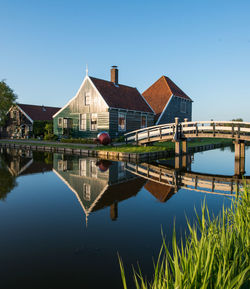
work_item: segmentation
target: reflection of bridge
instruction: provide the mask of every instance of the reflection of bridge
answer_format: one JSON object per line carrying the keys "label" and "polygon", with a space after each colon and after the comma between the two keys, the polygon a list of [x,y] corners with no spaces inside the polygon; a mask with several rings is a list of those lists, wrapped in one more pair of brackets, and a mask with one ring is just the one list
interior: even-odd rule
{"label": "reflection of bridge", "polygon": [[245,182],[250,183],[250,177],[247,177],[243,180],[237,176],[233,176],[215,175],[198,173],[186,171],[180,171],[170,167],[160,166],[144,163],[138,164],[126,163],[126,170],[136,175],[160,184],[170,187],[174,188],[175,192],[182,188],[208,193],[223,195],[230,195],[232,196],[234,192],[238,191],[240,186]]}

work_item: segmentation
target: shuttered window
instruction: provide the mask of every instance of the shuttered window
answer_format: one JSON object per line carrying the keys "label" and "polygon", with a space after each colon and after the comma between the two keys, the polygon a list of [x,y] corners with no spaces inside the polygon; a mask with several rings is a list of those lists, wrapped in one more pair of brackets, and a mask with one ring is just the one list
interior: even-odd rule
{"label": "shuttered window", "polygon": [[91,130],[93,131],[97,130],[97,115],[98,114],[94,113],[92,114],[91,115]]}
{"label": "shuttered window", "polygon": [[141,118],[141,128],[146,128],[147,126],[147,116],[146,115],[142,115]]}
{"label": "shuttered window", "polygon": [[80,130],[86,130],[86,114],[80,114],[80,118],[79,122],[80,120],[80,126],[79,124]]}
{"label": "shuttered window", "polygon": [[91,101],[91,98],[90,93],[85,93],[84,102],[85,106],[89,106]]}
{"label": "shuttered window", "polygon": [[90,190],[91,188],[89,184],[83,184],[83,197],[86,201],[90,201],[91,197],[91,190]]}
{"label": "shuttered window", "polygon": [[61,127],[62,127],[63,122],[63,118],[61,117],[59,117],[58,120],[58,126]]}
{"label": "shuttered window", "polygon": [[121,131],[125,131],[126,129],[126,114],[124,113],[119,113],[118,116],[118,130]]}

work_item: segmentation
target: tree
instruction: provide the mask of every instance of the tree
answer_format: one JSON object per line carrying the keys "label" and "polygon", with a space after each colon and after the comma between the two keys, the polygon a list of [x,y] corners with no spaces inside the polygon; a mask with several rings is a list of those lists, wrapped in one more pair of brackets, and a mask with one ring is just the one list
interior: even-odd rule
{"label": "tree", "polygon": [[3,125],[5,121],[6,117],[6,115],[9,109],[15,102],[17,98],[17,96],[12,89],[8,86],[4,80],[3,79],[0,83],[0,125]]}

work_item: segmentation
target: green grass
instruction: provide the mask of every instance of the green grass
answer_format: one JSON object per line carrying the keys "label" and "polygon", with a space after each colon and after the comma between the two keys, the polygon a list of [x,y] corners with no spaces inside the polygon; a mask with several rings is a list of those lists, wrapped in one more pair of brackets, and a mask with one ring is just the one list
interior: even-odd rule
{"label": "green grass", "polygon": [[[111,146],[104,146],[100,145],[93,147],[88,147],[87,144],[91,142],[84,139],[81,144],[79,140],[74,140],[74,143],[72,143],[72,140],[63,140],[66,142],[49,141],[46,145],[46,141],[38,141],[33,143],[28,140],[22,142],[17,140],[12,141],[4,140],[0,140],[0,142],[4,142],[16,144],[34,145],[39,146],[45,146],[47,145],[53,147],[58,147],[71,148],[80,149],[97,150],[110,151],[119,152],[136,153],[140,153],[153,152],[167,150],[173,150],[175,146],[173,142],[164,142],[154,143],[153,145],[144,147],[145,146],[138,146],[130,144],[125,145]],[[220,143],[225,144],[230,144],[231,142],[230,140],[210,139],[200,139],[188,142],[188,147],[192,147],[209,144],[216,144]],[[82,145],[85,144],[85,146]]]}
{"label": "green grass", "polygon": [[[197,217],[197,223],[193,226],[188,222],[189,232],[184,246],[182,241],[178,247],[175,232],[173,233],[171,254],[164,240],[158,259],[154,267],[154,275],[151,282],[148,282],[139,269],[139,273],[134,271],[135,288],[140,289],[166,289],[183,288],[215,289],[250,288],[250,199],[249,188],[245,187],[236,199],[232,200],[231,208],[227,209],[223,208],[220,216],[216,218],[211,218],[205,204],[203,204],[201,218]],[[120,257],[119,258],[123,287],[127,289],[126,279],[123,264]]]}
{"label": "green grass", "polygon": [[117,152],[138,153],[151,152],[153,152],[165,150],[167,149],[163,147],[149,146],[145,147],[141,146],[136,146],[128,144],[129,145],[111,146],[100,146],[93,148],[96,150],[112,151]]}
{"label": "green grass", "polygon": [[[232,140],[228,139],[219,139],[209,138],[206,138],[202,139],[196,139],[189,141],[188,142],[188,147],[192,147],[204,145],[215,144],[229,145],[232,144]],[[160,147],[164,147],[168,149],[173,149],[174,147],[174,143],[172,142],[159,142],[154,144],[154,146]]]}

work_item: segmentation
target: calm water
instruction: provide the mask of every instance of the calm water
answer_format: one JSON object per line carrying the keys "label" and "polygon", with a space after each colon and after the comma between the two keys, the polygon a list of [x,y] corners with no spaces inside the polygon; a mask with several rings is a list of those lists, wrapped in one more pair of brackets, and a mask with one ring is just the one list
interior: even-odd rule
{"label": "calm water", "polygon": [[[177,235],[179,238],[185,231],[186,216],[192,221],[194,217],[194,206],[200,212],[201,205],[205,197],[210,209],[217,215],[223,204],[228,207],[231,197],[211,193],[211,189],[200,187],[207,185],[205,180],[198,189],[191,185],[186,187],[182,184],[191,180],[183,177],[178,187],[174,188],[151,179],[141,178],[129,172],[128,165],[120,162],[98,161],[92,158],[13,150],[8,152],[1,150],[0,161],[0,264],[1,288],[92,288],[122,288],[117,255],[119,253],[126,265],[127,275],[131,270],[131,264],[140,263],[142,271],[150,277],[152,270],[152,258],[158,255],[162,239],[161,228],[170,242],[175,219]],[[187,170],[204,174],[234,176],[234,155],[229,148],[224,150],[219,149],[195,154],[187,162]],[[246,175],[250,175],[249,149],[246,153]],[[175,161],[161,161],[161,167],[173,168]],[[177,175],[172,168],[172,174]],[[227,193],[222,190],[217,193]]]}

